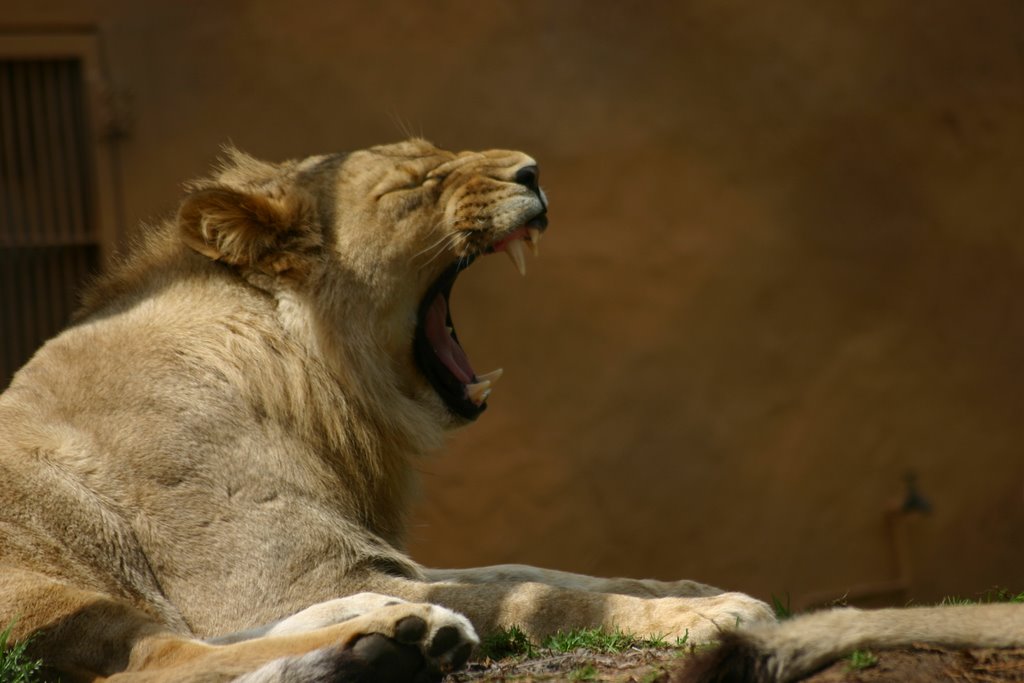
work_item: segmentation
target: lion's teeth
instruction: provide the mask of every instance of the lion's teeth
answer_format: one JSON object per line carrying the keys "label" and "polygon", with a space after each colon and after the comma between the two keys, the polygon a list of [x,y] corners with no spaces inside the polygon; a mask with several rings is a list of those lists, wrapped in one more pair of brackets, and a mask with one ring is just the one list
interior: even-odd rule
{"label": "lion's teeth", "polygon": [[521,276],[525,276],[526,272],[526,266],[525,255],[523,245],[523,240],[517,239],[508,243],[505,248],[506,253],[507,253]]}
{"label": "lion's teeth", "polygon": [[466,385],[466,389],[467,397],[474,403],[479,405],[484,402],[491,392],[491,382],[486,380]]}
{"label": "lion's teeth", "polygon": [[454,330],[452,326],[445,326],[445,328],[449,336],[453,336],[454,332]]}
{"label": "lion's teeth", "polygon": [[485,374],[476,376],[477,381],[483,381],[491,383],[492,385],[500,379],[503,374],[503,369],[500,368]]}
{"label": "lion's teeth", "polygon": [[534,256],[539,256],[539,243],[541,235],[541,230],[534,228],[528,228],[529,239],[529,243],[531,251]]}

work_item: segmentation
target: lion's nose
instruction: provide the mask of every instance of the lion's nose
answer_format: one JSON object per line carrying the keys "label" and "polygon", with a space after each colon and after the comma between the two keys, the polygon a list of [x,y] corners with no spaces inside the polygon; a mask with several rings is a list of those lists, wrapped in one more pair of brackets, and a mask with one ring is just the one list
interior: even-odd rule
{"label": "lion's nose", "polygon": [[539,193],[539,170],[537,165],[532,164],[521,168],[515,173],[514,181],[526,187],[535,193]]}

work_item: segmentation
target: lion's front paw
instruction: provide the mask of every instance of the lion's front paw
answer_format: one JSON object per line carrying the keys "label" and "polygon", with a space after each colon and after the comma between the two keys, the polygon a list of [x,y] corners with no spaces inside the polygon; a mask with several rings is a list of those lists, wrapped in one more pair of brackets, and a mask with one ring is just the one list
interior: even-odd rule
{"label": "lion's front paw", "polygon": [[690,643],[704,643],[717,640],[723,632],[754,623],[774,620],[774,615],[770,607],[761,601],[744,594],[732,592],[702,597],[671,597],[647,599],[624,596],[611,596],[608,602],[609,611],[605,625],[640,634],[654,634],[671,638],[684,638]]}
{"label": "lion's front paw", "polygon": [[385,607],[409,603],[400,599],[376,593],[364,592],[315,604],[269,627],[265,634],[273,636],[299,633],[342,623],[373,612]]}
{"label": "lion's front paw", "polygon": [[352,641],[352,650],[356,655],[369,660],[382,662],[393,656],[395,649],[415,649],[422,658],[427,674],[443,674],[462,668],[479,640],[470,622],[460,614],[439,606],[427,604],[400,602],[387,605],[353,620],[352,625],[357,627],[362,634]]}
{"label": "lion's front paw", "polygon": [[690,628],[688,634],[691,642],[715,641],[723,631],[728,631],[752,624],[776,620],[772,608],[762,601],[742,593],[729,592],[709,597],[686,599],[683,609],[691,611],[698,616]]}
{"label": "lion's front paw", "polygon": [[[381,641],[389,639],[403,645],[416,645],[428,665],[442,672],[462,667],[473,647],[479,642],[473,627],[465,617],[445,608],[430,604],[410,603],[400,599],[375,593],[361,593],[316,604],[274,625],[266,634],[273,636],[301,633],[336,624],[346,624],[356,635],[350,640],[356,653],[364,652],[374,658],[389,647]],[[363,643],[370,636],[380,636]]]}
{"label": "lion's front paw", "polygon": [[729,592],[702,599],[708,603],[708,610],[705,614],[714,621],[720,629],[732,629],[756,623],[776,620],[775,614],[772,608],[764,602],[745,594],[736,592]]}
{"label": "lion's front paw", "polygon": [[[274,637],[325,639],[334,640],[336,644],[320,648],[302,655],[282,658],[269,663],[254,672],[235,679],[234,683],[289,683],[296,681],[319,683],[342,680],[348,683],[422,683],[439,680],[443,674],[462,668],[479,640],[466,617],[436,605],[413,603],[374,594],[361,594],[315,605],[274,626],[268,634],[273,642]],[[260,640],[251,640],[242,644],[260,647]]]}

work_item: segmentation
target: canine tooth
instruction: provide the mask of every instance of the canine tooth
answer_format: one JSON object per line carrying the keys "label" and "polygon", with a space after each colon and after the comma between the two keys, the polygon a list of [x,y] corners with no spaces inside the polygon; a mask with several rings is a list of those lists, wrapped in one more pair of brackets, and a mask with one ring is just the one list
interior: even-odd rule
{"label": "canine tooth", "polygon": [[453,335],[454,331],[453,327],[451,326],[445,326],[445,328],[449,336]]}
{"label": "canine tooth", "polygon": [[539,256],[539,243],[541,236],[541,230],[534,228],[528,228],[529,239],[529,243],[531,251],[534,256]]}
{"label": "canine tooth", "polygon": [[473,402],[479,405],[483,403],[489,395],[491,391],[491,382],[486,380],[466,385],[467,397]]}
{"label": "canine tooth", "polygon": [[517,239],[510,242],[506,245],[505,249],[521,276],[525,276],[526,272],[526,265],[523,244],[523,240]]}
{"label": "canine tooth", "polygon": [[499,378],[503,375],[503,369],[500,368],[485,374],[481,375],[477,375],[476,379],[479,381],[483,381],[488,382],[492,384],[496,383]]}

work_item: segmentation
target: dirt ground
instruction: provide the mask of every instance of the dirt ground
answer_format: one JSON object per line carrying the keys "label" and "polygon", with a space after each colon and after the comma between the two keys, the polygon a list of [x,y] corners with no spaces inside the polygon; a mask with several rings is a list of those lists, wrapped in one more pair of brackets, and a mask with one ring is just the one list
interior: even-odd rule
{"label": "dirt ground", "polygon": [[527,659],[523,657],[513,657],[497,661],[489,660],[470,662],[466,671],[447,677],[445,683],[464,683],[470,681],[515,681],[519,682],[572,680],[579,681],[605,681],[617,683],[667,681],[671,672],[679,668],[681,661],[689,655],[686,649],[663,648],[659,649],[637,649],[615,654],[606,654],[583,651],[555,654]]}
{"label": "dirt ground", "polygon": [[[904,683],[930,683],[944,681],[965,681],[975,683],[1007,683],[1024,681],[1024,649],[994,650],[990,649],[956,650],[921,645],[906,649],[873,653],[877,661],[869,666],[853,670],[849,658],[838,661],[831,666],[803,680],[809,683],[877,683],[890,681]],[[515,681],[522,683],[537,681],[596,681],[612,683],[670,683],[675,673],[681,670],[691,653],[686,649],[659,649],[633,650],[617,654],[601,654],[582,651],[525,659],[521,657],[495,661],[471,662],[467,670],[446,678],[446,683],[463,683],[471,681]]]}
{"label": "dirt ground", "polygon": [[964,681],[997,683],[1024,681],[1024,649],[994,650],[990,649],[954,650],[921,645],[909,649],[877,653],[878,664],[852,672],[847,659],[837,662],[827,669],[806,679],[814,683],[873,683],[885,681],[897,681],[910,683],[948,681]]}

